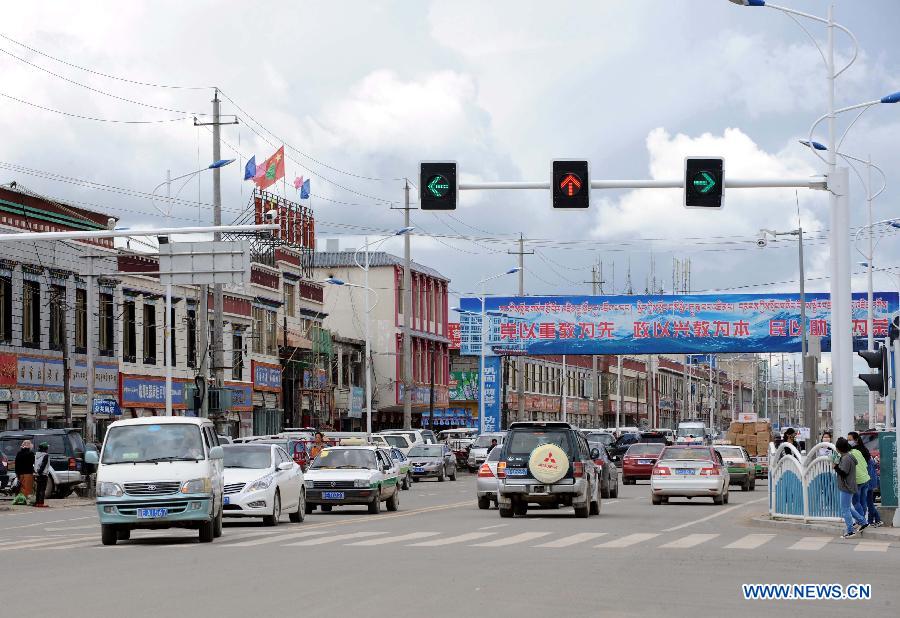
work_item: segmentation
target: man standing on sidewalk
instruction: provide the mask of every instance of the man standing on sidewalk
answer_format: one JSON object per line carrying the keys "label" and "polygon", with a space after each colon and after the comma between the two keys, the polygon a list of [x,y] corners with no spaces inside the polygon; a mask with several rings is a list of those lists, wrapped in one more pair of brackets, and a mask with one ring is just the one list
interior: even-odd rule
{"label": "man standing on sidewalk", "polygon": [[38,451],[35,457],[34,469],[34,473],[36,477],[36,498],[34,506],[43,508],[47,506],[44,501],[47,484],[50,471],[50,459],[48,451],[49,446],[47,442],[41,442],[38,447]]}

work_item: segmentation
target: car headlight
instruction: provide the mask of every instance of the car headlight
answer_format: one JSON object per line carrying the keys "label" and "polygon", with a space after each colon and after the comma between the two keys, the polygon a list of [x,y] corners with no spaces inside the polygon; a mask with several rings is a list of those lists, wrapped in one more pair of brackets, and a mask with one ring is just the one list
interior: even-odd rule
{"label": "car headlight", "polygon": [[98,497],[121,497],[124,493],[122,486],[117,483],[109,482],[97,482],[97,493]]}
{"label": "car headlight", "polygon": [[208,494],[212,492],[211,480],[208,478],[199,478],[184,482],[179,491],[184,494]]}
{"label": "car headlight", "polygon": [[313,489],[314,487],[314,481],[307,478],[304,482],[306,488],[309,489]]}
{"label": "car headlight", "polygon": [[354,480],[354,487],[357,488],[368,488],[370,485],[370,481],[367,479],[358,479]]}
{"label": "car headlight", "polygon": [[273,481],[274,477],[270,475],[261,478],[257,480],[252,483],[247,487],[247,491],[255,491],[264,489],[268,489]]}

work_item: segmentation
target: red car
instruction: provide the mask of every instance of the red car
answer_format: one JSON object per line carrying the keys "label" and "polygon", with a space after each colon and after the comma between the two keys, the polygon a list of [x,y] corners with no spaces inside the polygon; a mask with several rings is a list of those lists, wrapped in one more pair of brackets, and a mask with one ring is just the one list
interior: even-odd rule
{"label": "red car", "polygon": [[636,443],[629,447],[623,458],[622,475],[623,484],[635,484],[637,480],[650,480],[651,472],[662,450],[667,446],[663,443]]}

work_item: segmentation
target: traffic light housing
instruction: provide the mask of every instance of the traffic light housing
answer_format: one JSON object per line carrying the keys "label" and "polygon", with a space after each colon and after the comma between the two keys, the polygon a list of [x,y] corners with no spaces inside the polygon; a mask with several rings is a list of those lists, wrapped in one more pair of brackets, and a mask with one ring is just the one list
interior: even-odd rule
{"label": "traffic light housing", "polygon": [[457,206],[457,162],[420,162],[419,190],[420,206],[421,210],[455,210]]}
{"label": "traffic light housing", "polygon": [[552,185],[553,207],[561,209],[587,209],[590,204],[590,181],[588,160],[553,160]]}
{"label": "traffic light housing", "polygon": [[879,392],[883,397],[888,391],[889,360],[887,347],[882,345],[877,350],[871,351],[859,351],[858,355],[864,359],[870,368],[878,370],[873,373],[866,373],[858,374],[858,376],[867,386],[870,391]]}
{"label": "traffic light housing", "polygon": [[893,344],[900,336],[900,316],[895,316],[889,324],[889,341]]}
{"label": "traffic light housing", "polygon": [[685,183],[684,198],[686,207],[707,208],[721,208],[723,197],[723,175],[724,159],[720,157],[712,157],[700,158],[686,157],[685,162]]}

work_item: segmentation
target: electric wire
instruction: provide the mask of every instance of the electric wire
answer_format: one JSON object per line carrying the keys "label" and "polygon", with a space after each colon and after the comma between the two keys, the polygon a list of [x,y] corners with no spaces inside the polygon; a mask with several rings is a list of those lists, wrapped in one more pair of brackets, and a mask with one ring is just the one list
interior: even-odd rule
{"label": "electric wire", "polygon": [[129,120],[102,118],[84,115],[48,107],[15,97],[6,93],[0,92],[0,96],[31,107],[77,119],[116,124],[158,124],[174,122],[179,122],[190,119],[186,116],[177,118],[146,120]]}

